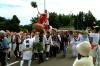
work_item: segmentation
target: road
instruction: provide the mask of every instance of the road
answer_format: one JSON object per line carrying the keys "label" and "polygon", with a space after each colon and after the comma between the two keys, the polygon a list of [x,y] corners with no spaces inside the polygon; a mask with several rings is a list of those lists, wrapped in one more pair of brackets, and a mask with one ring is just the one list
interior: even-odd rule
{"label": "road", "polygon": [[[73,58],[72,56],[71,47],[70,45],[67,51],[66,57],[64,59],[63,56],[63,52],[59,52],[61,53],[57,54],[57,57],[52,57],[47,61],[42,62],[44,63],[38,64],[38,60],[34,60],[33,58],[31,65],[32,66],[72,66],[76,58]],[[10,60],[6,60],[9,65],[10,66],[19,66],[20,65],[20,61],[16,61],[14,57],[12,55]],[[26,61],[25,61],[23,66],[28,66],[28,62]],[[45,59],[45,55],[44,53],[44,57]],[[13,55],[13,54],[14,53],[10,54]]]}

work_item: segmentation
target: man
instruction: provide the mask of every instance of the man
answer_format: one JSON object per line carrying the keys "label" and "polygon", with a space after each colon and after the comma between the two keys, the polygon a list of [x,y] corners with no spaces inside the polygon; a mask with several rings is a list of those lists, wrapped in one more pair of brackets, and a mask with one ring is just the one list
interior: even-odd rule
{"label": "man", "polygon": [[[47,40],[45,34],[44,36],[44,31],[41,31],[39,35],[36,35],[35,40],[35,42],[42,42],[44,44],[43,47],[44,49],[45,45],[46,43],[47,45]],[[43,51],[41,51],[37,54],[39,54],[39,64],[43,62],[44,62],[43,55]]]}
{"label": "man", "polygon": [[46,34],[47,41],[46,48],[46,60],[49,60],[49,58],[50,46],[52,46],[53,45],[52,38],[49,31],[47,31]]}
{"label": "man", "polygon": [[54,29],[52,29],[51,33],[53,44],[54,45],[50,47],[50,56],[52,56],[52,51],[53,53],[53,54],[56,58],[57,48],[59,48],[58,46],[59,40],[57,33],[56,35],[56,30]]}
{"label": "man", "polygon": [[6,59],[6,54],[9,54],[9,46],[7,38],[5,36],[5,31],[0,31],[0,61],[2,64],[2,66],[6,66],[5,57]]}
{"label": "man", "polygon": [[16,56],[16,60],[17,60],[21,59],[19,57],[21,56],[18,56],[18,52],[20,55],[19,49],[19,45],[21,41],[20,40],[20,35],[17,33],[15,37],[15,39],[16,47],[14,51],[14,55]]}
{"label": "man", "polygon": [[99,43],[99,32],[98,34],[99,30],[99,27],[94,27],[93,32],[94,33],[89,33],[89,35],[92,40],[91,45],[92,47],[91,54],[93,58],[93,63],[95,66],[96,60],[96,50]]}
{"label": "man", "polygon": [[22,55],[22,59],[20,63],[20,66],[23,66],[24,61],[27,60],[28,60],[28,66],[29,66],[31,65],[32,53],[33,55],[32,51],[33,47],[32,49],[33,45],[32,39],[31,41],[29,34],[24,41],[22,45],[23,54]]}
{"label": "man", "polygon": [[96,62],[96,57],[97,51],[96,53],[99,42],[99,27],[94,27],[93,32],[94,33],[81,32],[87,34],[88,34],[91,40],[91,47],[92,51],[91,49],[91,55],[93,58],[93,62],[94,66]]}
{"label": "man", "polygon": [[7,37],[10,49],[9,50],[9,54],[7,54],[7,56],[8,58],[6,59],[10,60],[10,56],[11,52],[12,44],[11,40],[12,36],[10,32],[8,30],[6,33],[6,37]]}
{"label": "man", "polygon": [[49,17],[49,12],[48,14],[47,10],[45,10],[44,13],[42,13],[38,12],[40,16],[39,17],[37,23],[42,24],[44,25],[44,29],[49,29],[49,19],[48,21]]}

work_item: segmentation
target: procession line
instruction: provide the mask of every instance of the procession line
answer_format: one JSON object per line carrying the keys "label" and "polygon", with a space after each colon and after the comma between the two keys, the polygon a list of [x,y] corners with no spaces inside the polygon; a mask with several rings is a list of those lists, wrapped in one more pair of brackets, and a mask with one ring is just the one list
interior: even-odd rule
{"label": "procession line", "polygon": [[16,61],[14,62],[7,65],[8,66],[10,66],[19,62],[20,61]]}

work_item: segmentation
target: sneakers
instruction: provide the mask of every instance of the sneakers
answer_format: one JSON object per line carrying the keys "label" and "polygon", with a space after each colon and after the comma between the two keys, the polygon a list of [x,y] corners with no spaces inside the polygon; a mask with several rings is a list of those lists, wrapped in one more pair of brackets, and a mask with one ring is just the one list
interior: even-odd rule
{"label": "sneakers", "polygon": [[10,58],[6,58],[9,60],[10,60]]}
{"label": "sneakers", "polygon": [[63,58],[65,58],[65,55],[63,55]]}
{"label": "sneakers", "polygon": [[49,60],[49,58],[44,58],[47,60]]}
{"label": "sneakers", "polygon": [[10,58],[5,58],[8,60],[10,60]]}
{"label": "sneakers", "polygon": [[36,56],[35,60],[39,59],[37,58]]}

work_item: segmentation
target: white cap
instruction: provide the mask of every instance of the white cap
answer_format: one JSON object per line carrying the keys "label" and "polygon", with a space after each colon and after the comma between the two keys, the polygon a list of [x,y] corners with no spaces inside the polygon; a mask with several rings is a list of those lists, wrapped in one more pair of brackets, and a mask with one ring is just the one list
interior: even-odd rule
{"label": "white cap", "polygon": [[5,34],[6,32],[2,30],[0,32],[1,33]]}

